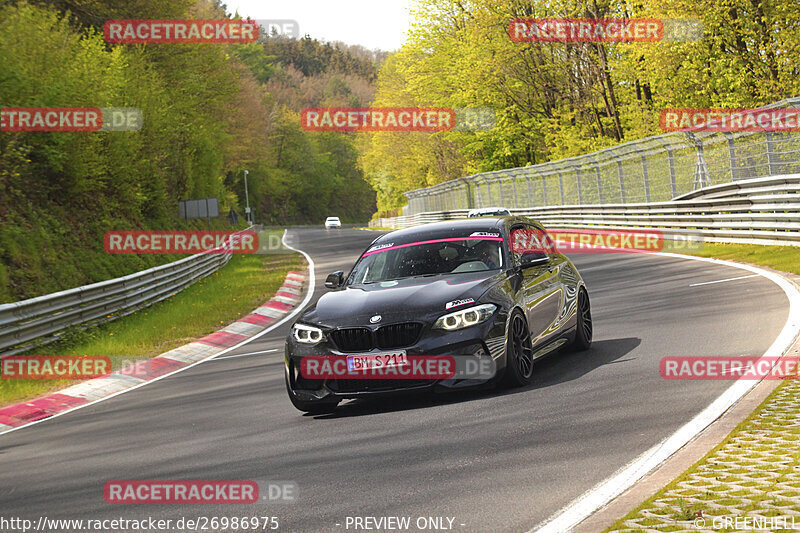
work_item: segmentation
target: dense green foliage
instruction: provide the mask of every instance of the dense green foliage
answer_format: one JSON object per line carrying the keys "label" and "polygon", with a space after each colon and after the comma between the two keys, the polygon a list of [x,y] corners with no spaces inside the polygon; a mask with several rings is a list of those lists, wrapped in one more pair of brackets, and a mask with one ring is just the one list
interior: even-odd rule
{"label": "dense green foliage", "polygon": [[[497,127],[486,132],[374,133],[364,140],[362,160],[367,177],[378,192],[379,208],[383,211],[405,204],[402,192],[474,173],[539,163],[576,155],[661,132],[657,123],[661,109],[672,107],[755,107],[800,94],[800,4],[794,0],[560,0],[419,0],[410,38],[400,51],[386,59],[379,74],[375,105],[490,107],[497,112]],[[622,17],[695,18],[703,21],[703,40],[678,43],[513,43],[506,32],[511,19],[542,17]]]}
{"label": "dense green foliage", "polygon": [[[226,18],[224,7],[217,2],[178,0],[40,0],[34,3],[0,0],[0,107],[135,107],[143,110],[144,126],[139,132],[0,132],[0,301],[11,301],[129,273],[174,257],[108,255],[102,249],[102,234],[111,229],[179,229],[206,225],[181,223],[177,216],[177,200],[218,196],[223,215],[232,207],[244,218],[243,170],[247,168],[250,199],[257,223],[320,223],[327,215],[338,215],[346,222],[366,221],[375,209],[375,195],[359,170],[353,136],[306,132],[299,128],[299,110],[306,105],[325,105],[343,101],[366,104],[371,98],[377,58],[362,50],[320,43],[312,39],[293,41],[271,37],[266,44],[229,45],[209,44],[106,44],[101,27],[108,18]],[[214,222],[216,228],[230,227],[224,217]]]}

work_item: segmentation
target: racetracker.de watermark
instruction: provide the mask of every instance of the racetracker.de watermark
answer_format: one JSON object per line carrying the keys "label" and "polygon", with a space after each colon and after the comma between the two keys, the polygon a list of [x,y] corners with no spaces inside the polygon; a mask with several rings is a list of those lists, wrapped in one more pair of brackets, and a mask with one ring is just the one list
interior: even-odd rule
{"label": "racetracker.de watermark", "polygon": [[659,365],[659,372],[662,378],[668,380],[759,380],[763,379],[772,380],[797,379],[800,359],[796,357],[760,357],[740,356],[672,357],[668,356],[661,359]]}
{"label": "racetracker.de watermark", "polygon": [[744,109],[698,108],[673,108],[661,110],[659,120],[660,128],[665,132],[684,131],[731,132],[800,132],[800,109]]}
{"label": "racetracker.de watermark", "polygon": [[136,131],[142,128],[143,122],[143,115],[141,110],[137,108],[81,108],[59,107],[1,107],[0,112],[0,131]]}
{"label": "racetracker.de watermark", "polygon": [[518,18],[510,21],[508,25],[508,34],[511,41],[520,42],[568,43],[589,42],[623,43],[644,42],[679,42],[700,40],[703,36],[702,25],[700,19],[608,18]]}
{"label": "racetracker.de watermark", "polygon": [[260,502],[265,503],[294,503],[299,495],[298,484],[293,481],[215,480],[113,480],[106,483],[103,488],[104,501],[109,504],[251,504]]}
{"label": "racetracker.de watermark", "polygon": [[373,354],[362,354],[360,355],[334,356],[330,355],[320,356],[304,356],[300,362],[300,374],[304,379],[419,379],[430,380],[471,379],[488,380],[496,375],[496,362],[490,357],[437,355]]}
{"label": "racetracker.de watermark", "polygon": [[546,232],[538,229],[518,229],[511,232],[511,251],[517,253],[601,253],[674,252],[699,251],[703,246],[702,236],[688,235],[667,235],[657,230],[617,230],[578,228],[548,228]]}
{"label": "racetracker.de watermark", "polygon": [[300,114],[302,128],[311,131],[422,131],[426,132],[449,131],[481,131],[493,128],[496,122],[494,110],[487,108],[402,107],[348,108],[304,108]]}
{"label": "racetracker.de watermark", "polygon": [[112,363],[109,356],[99,356],[29,355],[8,355],[0,358],[0,379],[90,379],[102,377],[109,374],[112,370]]}
{"label": "racetracker.de watermark", "polygon": [[286,19],[256,19],[254,22],[259,28],[258,39],[259,42],[265,42],[271,37],[277,37],[300,38],[299,24],[296,20]]}
{"label": "racetracker.de watermark", "polygon": [[107,20],[103,27],[103,33],[106,41],[111,43],[247,43],[258,41],[259,29],[258,24],[252,20],[232,20],[228,19],[208,20],[129,19]]}
{"label": "racetracker.de watermark", "polygon": [[216,254],[236,253],[241,254],[253,254],[259,251],[259,235],[254,231],[247,230],[238,232],[222,231],[108,231],[104,236],[103,246],[106,252],[112,254],[197,254],[201,253]]}

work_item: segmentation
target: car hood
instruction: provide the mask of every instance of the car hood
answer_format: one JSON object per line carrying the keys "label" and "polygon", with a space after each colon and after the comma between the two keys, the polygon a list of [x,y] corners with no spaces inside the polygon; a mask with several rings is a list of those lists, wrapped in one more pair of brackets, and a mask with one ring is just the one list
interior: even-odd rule
{"label": "car hood", "polygon": [[[408,278],[391,282],[376,283],[352,286],[324,294],[312,308],[303,315],[300,321],[331,327],[369,325],[371,316],[382,315],[379,324],[384,324],[410,320],[420,320],[425,321],[442,315],[449,311],[446,307],[448,303],[471,298],[476,302],[490,288],[505,277],[501,272],[488,273],[484,272],[450,276]],[[467,302],[460,305],[451,307],[453,311],[470,306],[471,302]]]}

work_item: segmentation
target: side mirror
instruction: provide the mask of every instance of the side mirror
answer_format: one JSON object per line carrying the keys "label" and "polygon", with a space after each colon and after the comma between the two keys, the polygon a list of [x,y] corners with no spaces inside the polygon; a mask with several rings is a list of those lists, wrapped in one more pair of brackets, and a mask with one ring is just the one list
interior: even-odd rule
{"label": "side mirror", "polygon": [[344,275],[343,271],[337,271],[328,275],[325,281],[325,287],[329,289],[334,289],[338,288],[342,286],[344,282]]}
{"label": "side mirror", "polygon": [[550,258],[548,255],[541,252],[524,253],[520,260],[520,265],[523,269],[532,267],[537,266],[542,266],[547,264],[550,262]]}

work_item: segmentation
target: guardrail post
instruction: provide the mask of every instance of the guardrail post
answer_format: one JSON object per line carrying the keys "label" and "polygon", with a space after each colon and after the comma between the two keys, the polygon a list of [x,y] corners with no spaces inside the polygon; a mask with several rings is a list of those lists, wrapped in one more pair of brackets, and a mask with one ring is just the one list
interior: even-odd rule
{"label": "guardrail post", "polygon": [[646,154],[639,149],[635,147],[634,148],[635,151],[640,154],[641,164],[642,168],[643,182],[645,194],[646,202],[650,203],[651,199],[650,194],[649,181],[647,161]]}
{"label": "guardrail post", "polygon": [[677,196],[677,189],[675,173],[674,161],[673,150],[670,148],[667,149],[670,178],[671,190],[673,198]]}
{"label": "guardrail post", "polygon": [[541,179],[543,198],[543,206],[547,206],[548,205],[547,194],[546,178],[542,174]]}
{"label": "guardrail post", "polygon": [[598,194],[598,202],[602,204],[604,202],[603,193],[603,189],[601,180],[600,171],[599,165],[595,159],[590,156],[586,156],[594,165],[595,169],[596,179],[596,183]]}
{"label": "guardrail post", "polygon": [[527,202],[528,206],[533,206],[534,204],[534,200],[531,188],[531,176],[527,175],[526,174],[528,200]]}
{"label": "guardrail post", "polygon": [[576,181],[578,197],[578,204],[581,205],[583,204],[582,191],[581,177],[581,173],[580,164],[574,167],[576,170]]}
{"label": "guardrail post", "polygon": [[564,189],[562,172],[559,169],[558,172],[559,183],[560,193],[561,205],[565,205],[565,200]]}
{"label": "guardrail post", "polygon": [[675,198],[677,195],[677,187],[676,182],[673,151],[669,144],[668,144],[661,139],[663,138],[658,136],[653,138],[660,143],[666,150],[668,158],[668,165],[670,178],[671,194],[671,198]]}
{"label": "guardrail post", "polygon": [[466,205],[467,209],[471,209],[473,205],[472,201],[471,188],[470,183],[468,178],[462,178],[462,181],[466,189]]}
{"label": "guardrail post", "polygon": [[768,132],[764,135],[766,135],[766,151],[768,166],[768,171],[770,176],[773,176],[779,174],[778,168],[778,164],[776,161],[776,154],[774,142],[774,136],[773,132]]}
{"label": "guardrail post", "polygon": [[702,188],[711,184],[706,162],[704,155],[704,146],[701,140],[697,138],[694,134],[690,132],[685,133],[691,144],[694,145],[696,153],[696,165],[694,177],[693,188],[694,189]]}
{"label": "guardrail post", "polygon": [[738,181],[738,176],[736,160],[735,145],[733,136],[727,132],[723,132],[727,140],[727,144],[728,148],[730,165],[731,175],[731,181]]}
{"label": "guardrail post", "polygon": [[489,207],[492,203],[491,186],[491,182],[488,176],[485,180],[485,181],[487,188],[487,193]]}
{"label": "guardrail post", "polygon": [[517,208],[518,206],[518,200],[516,182],[516,176],[512,176],[512,187],[514,199],[514,207]]}
{"label": "guardrail post", "polygon": [[616,161],[617,166],[619,183],[620,187],[620,193],[621,203],[626,203],[626,196],[622,162],[621,160],[613,150],[608,149],[608,151]]}

